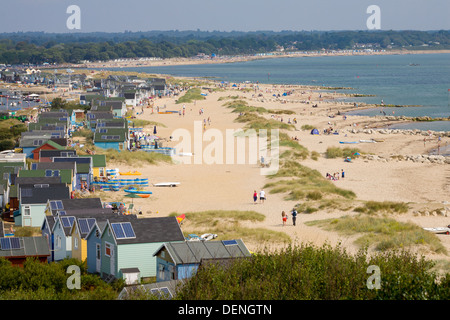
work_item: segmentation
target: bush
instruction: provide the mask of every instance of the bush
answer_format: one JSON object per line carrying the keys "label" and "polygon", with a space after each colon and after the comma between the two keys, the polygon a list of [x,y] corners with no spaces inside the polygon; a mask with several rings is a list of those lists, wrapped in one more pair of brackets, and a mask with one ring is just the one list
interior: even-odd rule
{"label": "bush", "polygon": [[408,210],[408,206],[406,203],[400,202],[394,202],[386,201],[382,202],[372,201],[368,201],[363,205],[365,206],[355,208],[354,211],[358,212],[371,214],[376,213],[406,213]]}
{"label": "bush", "polygon": [[343,148],[335,147],[328,147],[326,151],[326,158],[331,159],[345,157],[343,158],[348,157],[354,158],[359,157],[354,153],[361,153],[360,149],[355,148],[351,148],[347,147],[342,149]]}
{"label": "bush", "polygon": [[[184,284],[174,299],[205,300],[344,300],[408,299],[413,300],[428,299],[443,300],[449,298],[449,274],[440,279],[430,271],[433,263],[405,251],[395,251],[369,256],[365,249],[352,256],[339,246],[334,248],[328,245],[317,247],[303,244],[299,246],[291,247],[274,252],[266,252],[255,254],[250,258],[237,260],[225,266],[217,264],[210,264],[200,267],[196,274]],[[367,283],[370,275],[367,271],[370,265],[379,266],[381,274],[381,288],[377,290],[368,289]]]}
{"label": "bush", "polygon": [[[113,300],[117,298],[118,291],[122,289],[123,285],[119,280],[119,285],[110,285],[103,281],[96,275],[86,273],[85,264],[75,259],[67,259],[60,262],[42,263],[32,258],[28,258],[24,264],[23,268],[12,266],[11,262],[4,258],[0,258],[0,298],[4,300],[78,300],[82,299],[97,300]],[[81,288],[76,290],[72,290],[67,287],[67,281],[70,276],[66,271],[69,265],[76,265],[80,267],[81,279]]]}

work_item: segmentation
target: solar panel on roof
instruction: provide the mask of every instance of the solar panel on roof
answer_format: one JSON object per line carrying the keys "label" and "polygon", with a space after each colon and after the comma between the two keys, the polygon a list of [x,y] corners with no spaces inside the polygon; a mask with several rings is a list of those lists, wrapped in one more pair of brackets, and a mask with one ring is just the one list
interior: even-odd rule
{"label": "solar panel on roof", "polygon": [[111,225],[113,229],[117,239],[128,239],[135,238],[136,236],[130,222],[124,222],[122,223],[112,223]]}
{"label": "solar panel on roof", "polygon": [[61,220],[64,227],[71,227],[74,221],[74,217],[70,217],[65,216],[61,217]]}
{"label": "solar panel on roof", "polygon": [[81,233],[88,233],[89,231],[89,226],[87,220],[88,219],[79,219],[78,221]]}
{"label": "solar panel on roof", "polygon": [[20,239],[16,237],[11,237],[13,238],[9,238],[11,246],[11,249],[19,249],[21,248],[20,243]]}
{"label": "solar panel on roof", "polygon": [[52,210],[60,210],[64,209],[64,207],[61,200],[52,200],[51,202],[50,200],[50,205]]}
{"label": "solar panel on roof", "polygon": [[51,177],[52,175],[52,170],[45,170],[45,176],[47,177]]}
{"label": "solar panel on roof", "polygon": [[167,287],[163,287],[161,288],[160,289],[160,290],[165,297],[168,298],[172,298],[172,295],[170,291]]}
{"label": "solar panel on roof", "polygon": [[0,242],[1,250],[9,250],[11,249],[11,245],[10,240],[9,238],[0,238]]}
{"label": "solar panel on roof", "polygon": [[223,245],[227,246],[232,245],[237,245],[237,241],[235,240],[224,240],[222,241]]}
{"label": "solar panel on roof", "polygon": [[127,223],[122,223],[122,227],[124,231],[126,237],[129,238],[134,238],[135,236],[135,235],[134,231],[130,222],[125,222]]}
{"label": "solar panel on roof", "polygon": [[88,218],[87,220],[89,228],[90,230],[94,224],[95,224],[96,220],[95,218]]}
{"label": "solar panel on roof", "polygon": [[152,294],[153,294],[159,297],[161,296],[161,294],[159,290],[155,288],[156,289],[152,289],[150,290]]}
{"label": "solar panel on roof", "polygon": [[111,225],[114,231],[115,235],[117,239],[121,239],[125,238],[125,234],[120,223],[113,223]]}
{"label": "solar panel on roof", "polygon": [[58,201],[54,201],[56,202],[56,206],[58,210],[63,209],[64,209],[64,208],[63,204],[61,200],[56,200]]}

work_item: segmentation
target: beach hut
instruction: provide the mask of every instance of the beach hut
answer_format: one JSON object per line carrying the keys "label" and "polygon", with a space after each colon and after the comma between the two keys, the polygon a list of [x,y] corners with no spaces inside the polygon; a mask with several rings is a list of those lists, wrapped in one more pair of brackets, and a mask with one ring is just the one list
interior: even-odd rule
{"label": "beach hut", "polygon": [[[131,268],[139,268],[140,278],[156,277],[156,257],[152,254],[166,242],[184,242],[184,237],[179,225],[175,217],[135,218],[125,218],[134,216],[132,215],[108,219],[107,223],[99,236],[101,241],[100,273],[103,278],[125,278],[124,270]],[[88,251],[89,251],[90,241],[94,239],[90,233],[87,238]]]}
{"label": "beach hut", "polygon": [[188,241],[175,243],[171,242],[164,243],[153,255],[157,258],[156,265],[157,268],[156,277],[157,282],[163,281],[188,279],[195,274],[199,266],[203,263],[227,263],[238,258],[247,258],[252,255],[241,239],[232,240],[214,241]]}

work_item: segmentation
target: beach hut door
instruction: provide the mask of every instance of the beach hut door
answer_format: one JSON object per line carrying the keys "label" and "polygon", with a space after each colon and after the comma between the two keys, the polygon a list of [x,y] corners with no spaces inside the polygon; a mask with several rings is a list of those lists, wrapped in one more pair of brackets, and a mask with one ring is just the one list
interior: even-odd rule
{"label": "beach hut door", "polygon": [[111,245],[110,262],[110,274],[113,276],[115,276],[115,253],[113,245],[112,247]]}
{"label": "beach hut door", "polygon": [[100,244],[96,244],[96,272],[99,273],[100,273],[101,267],[101,246]]}

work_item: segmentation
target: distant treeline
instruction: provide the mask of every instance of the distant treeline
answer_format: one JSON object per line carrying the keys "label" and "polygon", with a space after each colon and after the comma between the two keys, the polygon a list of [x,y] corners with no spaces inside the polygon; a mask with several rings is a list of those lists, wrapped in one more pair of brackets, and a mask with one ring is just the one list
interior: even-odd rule
{"label": "distant treeline", "polygon": [[275,51],[278,46],[283,46],[286,50],[293,51],[331,50],[352,49],[358,44],[371,44],[380,49],[400,48],[413,49],[450,49],[450,31],[446,30],[439,31],[366,31],[294,32],[290,31],[278,32],[233,32],[167,31],[112,33],[98,33],[52,34],[36,32],[20,33],[8,33],[0,34],[0,63],[9,64],[76,63],[85,60],[93,61],[123,58],[152,57],[168,58],[179,57],[192,57],[199,53],[223,55],[237,55],[261,53]]}

